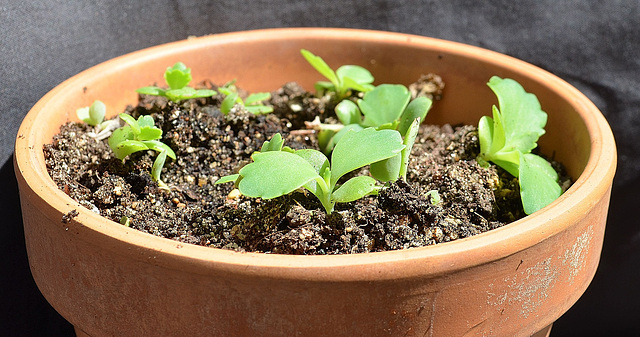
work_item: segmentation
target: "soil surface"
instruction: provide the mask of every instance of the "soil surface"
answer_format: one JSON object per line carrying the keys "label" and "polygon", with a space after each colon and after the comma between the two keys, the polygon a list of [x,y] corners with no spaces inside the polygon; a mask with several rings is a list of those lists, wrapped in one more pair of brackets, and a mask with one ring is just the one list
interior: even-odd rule
{"label": "soil surface", "polygon": [[[136,152],[123,161],[115,158],[106,140],[95,140],[92,127],[82,123],[69,122],[61,127],[60,132],[44,150],[49,173],[60,189],[87,208],[118,223],[149,233],[182,242],[242,251],[289,254],[345,254],[403,249],[446,242],[475,235],[504,225],[524,216],[520,199],[517,180],[498,167],[480,167],[475,159],[479,150],[477,131],[473,126],[423,125],[413,148],[407,182],[399,180],[385,188],[376,196],[369,196],[354,202],[336,205],[336,210],[328,216],[314,195],[301,191],[270,200],[248,198],[239,194],[231,183],[214,185],[220,177],[234,173],[251,161],[250,155],[275,133],[281,133],[290,148],[317,148],[315,132],[305,129],[305,121],[312,121],[317,115],[326,124],[336,120],[332,112],[335,103],[331,96],[317,97],[294,83],[289,83],[272,93],[273,114],[253,115],[237,104],[227,116],[221,113],[219,107],[223,97],[219,95],[204,99],[193,99],[176,104],[161,97],[143,96],[136,106],[130,106],[125,111],[136,118],[140,115],[151,115],[163,132],[163,141],[175,151],[177,160],[168,160],[162,172],[162,180],[169,186],[169,190],[159,188],[150,175],[156,152]],[[423,95],[437,100],[442,96],[444,84],[438,75],[428,74],[409,87],[413,95]],[[70,221],[75,214],[67,214],[61,221]],[[202,83],[203,87],[218,88],[213,83]],[[432,191],[437,191],[441,201],[436,202]],[[356,174],[367,174],[366,167]],[[565,178],[565,188],[570,182]]]}

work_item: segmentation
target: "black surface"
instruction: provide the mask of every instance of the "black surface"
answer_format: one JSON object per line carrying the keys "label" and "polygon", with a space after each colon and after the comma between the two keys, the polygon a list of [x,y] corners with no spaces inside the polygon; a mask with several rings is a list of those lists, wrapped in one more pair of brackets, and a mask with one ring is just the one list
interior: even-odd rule
{"label": "black surface", "polygon": [[592,1],[442,1],[234,1],[125,1],[43,1],[33,2],[7,0],[0,2],[0,163],[0,194],[3,220],[0,235],[0,336],[73,336],[72,328],[42,298],[30,275],[25,251],[17,189],[11,160],[15,135],[22,118],[35,102],[58,83],[82,70],[113,57],[153,45],[183,39],[189,36],[260,28],[302,26],[347,27],[395,31],[435,37],[476,45],[514,56],[544,68],[567,80],[588,95],[607,117],[616,135],[620,160],[614,187],[601,265],[591,286],[575,306],[555,323],[551,336],[640,336],[640,326],[637,322],[640,311],[640,231],[638,217],[635,213],[638,201],[640,158],[639,132],[640,104],[640,3],[635,0],[598,2]]}

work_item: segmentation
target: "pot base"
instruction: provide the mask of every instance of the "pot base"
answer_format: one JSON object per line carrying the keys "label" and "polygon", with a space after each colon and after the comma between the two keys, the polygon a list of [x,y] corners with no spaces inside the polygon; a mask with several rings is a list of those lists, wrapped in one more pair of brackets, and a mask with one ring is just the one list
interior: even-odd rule
{"label": "pot base", "polygon": [[[539,331],[533,334],[531,337],[549,337],[551,332],[552,324],[551,324]],[[83,331],[77,327],[74,326],[74,330],[77,337],[91,337]]]}

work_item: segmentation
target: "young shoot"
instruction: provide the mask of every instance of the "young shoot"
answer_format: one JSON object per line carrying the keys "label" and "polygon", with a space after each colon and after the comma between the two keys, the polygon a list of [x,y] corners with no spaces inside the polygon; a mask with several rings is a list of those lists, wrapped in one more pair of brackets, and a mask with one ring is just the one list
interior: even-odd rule
{"label": "young shoot", "polygon": [[494,76],[489,80],[488,85],[498,98],[499,108],[493,105],[492,112],[492,117],[484,116],[479,120],[478,133],[480,145],[480,154],[477,160],[482,164],[490,161],[503,168],[515,177],[519,178],[520,192],[525,213],[530,214],[546,206],[556,199],[561,195],[562,190],[558,183],[558,175],[549,162],[537,155],[530,153],[537,145],[537,141],[545,132],[544,128],[547,121],[547,115],[542,109],[537,97],[533,94],[527,93],[519,83],[511,79],[504,79]]}
{"label": "young shoot", "polygon": [[167,188],[160,178],[161,171],[168,156],[173,159],[177,159],[174,151],[168,146],[160,141],[162,134],[162,129],[156,127],[153,118],[147,115],[141,116],[136,120],[131,116],[122,112],[119,116],[127,125],[115,130],[109,138],[108,143],[117,158],[123,160],[129,155],[138,151],[153,150],[159,153],[156,158],[152,168],[152,178],[163,188]]}
{"label": "young shoot", "polygon": [[302,49],[301,53],[306,60],[322,75],[329,80],[329,82],[323,81],[316,82],[315,87],[316,91],[319,95],[323,95],[327,92],[333,92],[337,101],[341,100],[351,95],[351,90],[366,92],[371,90],[375,87],[372,85],[374,78],[368,70],[360,66],[354,65],[344,65],[340,67],[335,71],[320,57],[315,55],[308,50]]}
{"label": "young shoot", "polygon": [[248,111],[254,114],[267,114],[273,112],[273,107],[264,105],[261,102],[271,99],[271,94],[267,92],[254,93],[249,95],[243,102],[242,98],[239,95],[233,81],[218,89],[225,97],[221,105],[220,110],[226,116],[236,104],[243,106]]}
{"label": "young shoot", "polygon": [[326,153],[330,153],[334,146],[347,131],[354,130],[361,130],[367,127],[374,127],[378,129],[389,129],[396,130],[404,137],[405,149],[396,157],[371,165],[371,173],[377,179],[383,181],[393,181],[399,178],[406,180],[407,169],[409,161],[409,156],[419,128],[420,122],[424,120],[432,104],[431,100],[425,97],[420,97],[411,101],[411,95],[408,89],[403,85],[381,84],[365,94],[363,98],[358,100],[357,104],[350,100],[344,100],[337,105],[335,109],[336,114],[342,125],[322,124],[317,122],[311,125],[319,130],[318,139],[321,149]]}
{"label": "young shoot", "polygon": [[168,67],[164,74],[165,81],[169,88],[165,89],[154,86],[141,87],[135,91],[141,94],[159,96],[163,96],[176,103],[185,100],[193,98],[209,97],[215,95],[215,91],[207,89],[196,89],[188,86],[192,79],[191,69],[181,62],[177,62],[172,67]]}
{"label": "young shoot", "polygon": [[112,131],[119,127],[119,122],[116,120],[103,121],[106,114],[106,106],[101,100],[95,100],[91,106],[77,109],[76,112],[78,118],[87,124],[94,127],[94,131],[87,134],[92,137],[98,140],[103,140],[110,136]]}
{"label": "young shoot", "polygon": [[318,198],[327,213],[331,213],[336,203],[350,202],[371,194],[376,194],[379,188],[374,178],[367,176],[356,176],[339,185],[341,176],[367,165],[398,155],[404,147],[400,134],[393,130],[377,130],[373,128],[368,128],[358,132],[347,132],[336,146],[331,155],[331,161],[320,151],[310,149],[292,150],[286,147],[282,148],[283,142],[279,134],[273,137],[271,142],[265,142],[260,152],[255,152],[252,156],[253,162],[243,167],[237,175],[223,177],[215,184],[235,181],[240,192],[245,196],[269,199],[288,194],[300,188],[308,190]]}

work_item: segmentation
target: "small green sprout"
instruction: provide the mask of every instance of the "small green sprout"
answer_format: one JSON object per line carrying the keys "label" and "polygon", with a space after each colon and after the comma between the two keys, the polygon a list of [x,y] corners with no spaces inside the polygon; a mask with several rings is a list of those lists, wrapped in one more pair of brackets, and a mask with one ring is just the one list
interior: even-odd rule
{"label": "small green sprout", "polygon": [[428,197],[432,205],[436,206],[440,204],[442,201],[441,197],[438,190],[430,190],[424,195],[427,197]]}
{"label": "small green sprout", "polygon": [[176,159],[174,151],[168,146],[159,140],[162,136],[162,130],[156,126],[152,117],[147,115],[141,116],[136,121],[132,116],[122,113],[118,116],[128,124],[114,131],[109,138],[108,143],[117,158],[122,160],[127,156],[138,151],[153,150],[159,153],[154,162],[152,169],[152,176],[154,180],[158,182],[161,187],[167,187],[160,179],[160,174],[166,160],[167,156]]}
{"label": "small green sprout", "polygon": [[315,88],[318,93],[323,95],[326,92],[334,92],[336,96],[336,100],[341,100],[351,95],[351,90],[356,90],[362,92],[366,92],[371,90],[375,87],[372,85],[374,78],[368,70],[362,67],[354,65],[344,65],[340,67],[334,72],[322,58],[313,54],[309,50],[302,49],[301,53],[306,60],[321,74],[331,82],[320,81],[315,84]]}
{"label": "small green sprout", "polygon": [[267,114],[273,112],[273,107],[262,105],[261,102],[271,99],[271,94],[267,92],[254,93],[249,95],[244,101],[240,97],[234,84],[235,80],[226,84],[218,89],[225,97],[221,105],[220,110],[226,116],[236,104],[243,106],[248,111],[254,114]]}
{"label": "small green sprout", "polygon": [[87,124],[94,127],[94,131],[88,133],[88,135],[99,140],[103,140],[110,136],[112,131],[119,127],[119,123],[115,120],[104,121],[106,113],[106,106],[101,100],[95,100],[91,106],[77,109],[76,112],[78,118]]}
{"label": "small green sprout", "polygon": [[77,109],[76,113],[79,119],[80,119],[87,124],[95,127],[99,125],[103,122],[106,112],[106,105],[102,101],[96,100],[90,106]]}
{"label": "small green sprout", "polygon": [[192,81],[191,69],[181,62],[176,62],[173,67],[168,67],[164,74],[165,81],[169,88],[170,89],[164,89],[154,86],[143,87],[136,90],[137,93],[158,96],[163,96],[174,102],[178,102],[184,100],[194,98],[209,97],[215,95],[215,91],[207,89],[195,89],[187,85]]}
{"label": "small green sprout", "polygon": [[420,123],[426,116],[432,104],[431,100],[425,97],[420,97],[411,101],[411,95],[408,89],[403,85],[381,84],[365,94],[363,98],[358,100],[357,104],[350,100],[345,99],[336,106],[335,111],[339,120],[343,125],[322,124],[317,120],[309,125],[319,129],[318,139],[321,149],[326,153],[331,152],[334,146],[346,132],[353,130],[357,131],[368,127],[397,130],[403,136],[405,143],[405,149],[396,157],[371,165],[371,173],[377,179],[383,181],[393,181],[399,178],[406,180],[407,169],[409,161],[409,155],[416,138]]}
{"label": "small green sprout", "polygon": [[362,167],[397,155],[404,147],[399,133],[392,130],[377,130],[373,128],[368,128],[358,132],[347,132],[336,146],[331,156],[331,162],[322,152],[311,149],[292,150],[282,146],[283,142],[279,134],[273,137],[271,142],[266,142],[260,152],[255,152],[252,156],[253,162],[243,167],[238,174],[221,178],[217,183],[236,181],[239,189],[243,195],[268,199],[288,194],[300,188],[308,190],[319,199],[327,213],[331,213],[336,203],[350,202],[371,194],[376,194],[379,188],[374,178],[367,176],[355,176],[338,186],[338,181],[346,174]]}
{"label": "small green sprout", "polygon": [[558,175],[549,162],[531,152],[537,145],[537,141],[545,132],[544,127],[547,121],[547,114],[543,111],[535,94],[527,93],[519,83],[511,79],[503,79],[495,76],[490,79],[488,85],[498,98],[499,108],[493,105],[493,118],[484,115],[479,121],[478,132],[480,147],[479,163],[484,164],[490,161],[503,168],[515,177],[519,177],[520,193],[525,213],[530,214],[546,206],[559,197],[563,191],[558,182]]}

